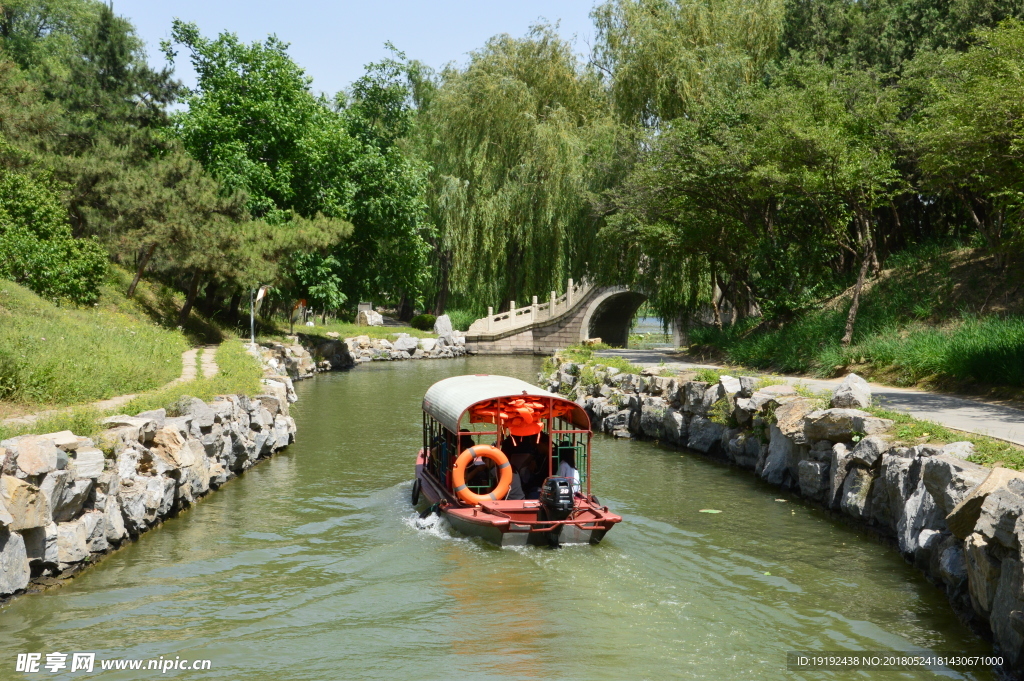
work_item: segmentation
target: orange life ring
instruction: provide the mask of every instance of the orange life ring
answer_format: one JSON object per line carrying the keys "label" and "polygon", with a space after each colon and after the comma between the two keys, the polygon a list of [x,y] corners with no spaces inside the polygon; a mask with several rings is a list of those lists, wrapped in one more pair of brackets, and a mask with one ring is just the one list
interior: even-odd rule
{"label": "orange life ring", "polygon": [[[454,491],[461,500],[467,503],[478,505],[484,501],[504,499],[510,490],[513,474],[510,463],[502,451],[492,445],[476,445],[463,451],[456,460],[453,469],[453,479]],[[478,456],[492,460],[497,464],[499,472],[499,480],[496,486],[489,494],[483,495],[477,494],[468,489],[464,478],[468,465]]]}

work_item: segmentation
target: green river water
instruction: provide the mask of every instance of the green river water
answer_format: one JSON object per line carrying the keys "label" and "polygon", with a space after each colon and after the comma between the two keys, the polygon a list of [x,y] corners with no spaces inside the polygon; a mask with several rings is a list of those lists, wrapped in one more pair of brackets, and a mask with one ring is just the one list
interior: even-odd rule
{"label": "green river water", "polygon": [[[534,358],[475,358],[457,360],[371,364],[297,384],[300,401],[291,408],[298,425],[298,442],[59,589],[17,599],[0,612],[0,678],[328,680],[343,679],[726,679],[935,678],[935,671],[786,671],[787,650],[874,651],[925,648],[942,652],[990,654],[991,647],[957,622],[944,596],[893,551],[808,505],[756,481],[753,475],[686,452],[600,436],[594,441],[594,493],[625,518],[598,547],[502,549],[457,537],[435,523],[419,528],[408,500],[415,453],[420,443],[421,396],[434,381],[462,373],[499,373],[533,380],[540,365]],[[120,658],[211,659],[211,670],[16,674],[16,653],[95,651],[98,660]],[[942,674],[946,678],[993,678],[985,669]]]}

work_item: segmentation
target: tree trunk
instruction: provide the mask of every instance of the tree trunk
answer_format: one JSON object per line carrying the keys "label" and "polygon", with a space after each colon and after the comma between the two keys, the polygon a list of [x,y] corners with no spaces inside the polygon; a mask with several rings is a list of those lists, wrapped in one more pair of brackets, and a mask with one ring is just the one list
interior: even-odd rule
{"label": "tree trunk", "polygon": [[439,316],[443,315],[446,307],[449,290],[449,265],[447,255],[442,255],[439,260],[440,277],[439,288],[435,301],[434,315]]}
{"label": "tree trunk", "polygon": [[208,318],[212,317],[217,307],[217,295],[219,287],[215,279],[211,279],[206,286],[203,298],[202,309],[204,315]]}
{"label": "tree trunk", "polygon": [[238,321],[238,313],[242,296],[242,292],[237,289],[231,298],[229,308],[229,319],[234,323]]}
{"label": "tree trunk", "polygon": [[860,298],[861,293],[868,269],[871,264],[873,257],[873,241],[869,232],[865,232],[868,234],[864,247],[864,252],[861,259],[861,264],[854,290],[853,297],[847,320],[844,334],[841,340],[841,345],[845,347],[851,345],[854,326],[859,306]]}
{"label": "tree trunk", "polygon": [[187,320],[195,301],[201,279],[201,272],[197,269],[194,273],[191,279],[185,302],[179,315],[179,325],[184,325]]}
{"label": "tree trunk", "polygon": [[720,293],[720,289],[718,285],[717,273],[712,272],[712,282],[713,286],[712,291],[712,303],[715,325],[719,331],[723,331],[723,324],[718,299]]}
{"label": "tree trunk", "polygon": [[127,291],[127,297],[129,298],[133,297],[136,288],[141,279],[144,270],[155,251],[158,244],[154,243],[147,249],[143,253],[138,265],[136,273]]}

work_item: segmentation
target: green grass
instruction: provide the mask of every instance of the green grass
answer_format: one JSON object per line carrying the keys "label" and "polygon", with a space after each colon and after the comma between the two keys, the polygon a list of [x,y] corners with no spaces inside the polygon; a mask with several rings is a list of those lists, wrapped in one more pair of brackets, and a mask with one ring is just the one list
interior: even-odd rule
{"label": "green grass", "polygon": [[216,361],[219,368],[218,374],[211,378],[198,378],[193,381],[177,385],[170,388],[141,395],[119,409],[118,413],[133,414],[143,411],[162,408],[171,410],[182,396],[196,397],[209,402],[215,395],[234,394],[256,395],[264,392],[260,379],[263,373],[258,361],[246,352],[242,340],[227,340],[217,348]]}
{"label": "green grass", "polygon": [[84,406],[43,418],[31,424],[0,426],[0,440],[26,434],[41,434],[70,430],[79,436],[92,437],[102,430],[100,420],[104,417],[116,414],[133,414],[154,409],[164,408],[174,416],[176,403],[182,396],[197,397],[207,402],[217,395],[230,394],[260,395],[264,390],[260,380],[263,374],[260,363],[246,352],[241,340],[228,340],[218,347],[216,357],[220,372],[212,378],[198,378],[190,382],[140,395],[117,410],[102,412],[91,406]]}
{"label": "green grass", "polygon": [[969,460],[980,465],[992,467],[999,465],[1017,470],[1024,470],[1024,448],[994,438],[952,430],[936,423],[915,418],[904,413],[877,407],[869,407],[866,411],[880,417],[893,420],[895,424],[889,434],[895,437],[896,441],[908,446],[923,444],[946,444],[963,441],[971,442],[975,447],[975,453]]}
{"label": "green grass", "polygon": [[720,381],[722,374],[718,369],[703,368],[695,371],[694,380],[699,382],[703,382],[711,384],[716,384]]}
{"label": "green grass", "polygon": [[594,365],[598,364],[617,369],[623,373],[641,374],[642,368],[631,363],[625,358],[613,356],[596,356],[594,351],[606,348],[597,346],[573,345],[557,353],[553,358],[552,368],[545,370],[552,371],[560,362],[572,362],[585,365],[589,364]]}
{"label": "green grass", "polygon": [[60,307],[11,282],[0,280],[0,401],[16,405],[71,405],[154,388],[180,376],[181,354],[189,346],[182,332],[162,328],[145,317],[132,314],[110,300],[117,297],[111,286],[105,287],[101,301],[95,308]]}
{"label": "green grass", "polygon": [[[899,385],[936,385],[946,387],[998,386],[1024,388],[1024,320],[1019,307],[1016,280],[985,267],[970,251],[927,245],[891,257],[888,266],[896,266],[864,293],[852,343],[848,348],[840,345],[849,304],[845,299],[806,312],[792,320],[751,320],[720,331],[710,326],[691,330],[691,339],[696,346],[717,348],[728,362],[755,368],[828,377],[854,371],[883,382]],[[1002,290],[1006,304],[992,307],[993,292]],[[998,314],[983,313],[996,307]]]}

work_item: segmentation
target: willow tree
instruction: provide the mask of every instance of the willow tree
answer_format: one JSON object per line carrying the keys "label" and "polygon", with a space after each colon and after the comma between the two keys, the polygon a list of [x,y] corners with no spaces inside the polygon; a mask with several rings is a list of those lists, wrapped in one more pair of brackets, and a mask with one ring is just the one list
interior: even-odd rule
{"label": "willow tree", "polygon": [[522,40],[503,35],[493,38],[461,69],[451,67],[443,71],[418,122],[420,150],[432,167],[428,203],[438,234],[435,245],[438,270],[436,310],[442,312],[451,294],[462,305],[479,308],[563,288],[566,278],[582,274],[594,245],[595,224],[589,199],[601,165],[597,159],[611,130],[604,94],[595,75],[589,72],[551,27],[538,25]]}
{"label": "willow tree", "polygon": [[608,0],[594,9],[592,16],[598,29],[593,61],[608,79],[616,114],[625,122],[652,125],[684,116],[696,104],[703,104],[722,92],[728,92],[758,79],[764,67],[775,55],[783,28],[784,0],[708,0],[704,2],[688,2],[684,0]]}

